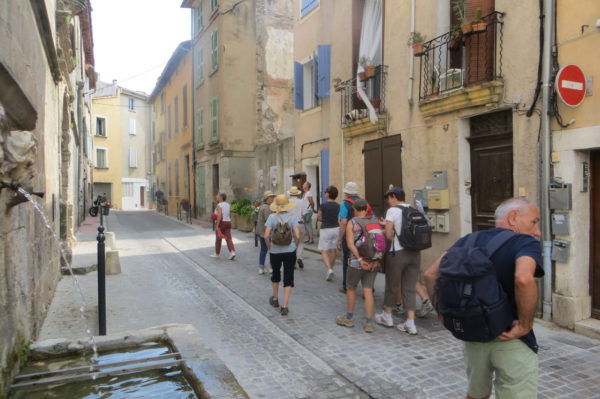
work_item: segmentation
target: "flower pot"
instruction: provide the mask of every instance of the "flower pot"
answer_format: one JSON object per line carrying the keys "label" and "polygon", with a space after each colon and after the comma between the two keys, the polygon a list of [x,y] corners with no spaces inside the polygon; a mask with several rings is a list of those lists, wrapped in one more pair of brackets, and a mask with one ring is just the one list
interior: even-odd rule
{"label": "flower pot", "polygon": [[366,80],[366,73],[364,72],[359,72],[358,75],[359,75],[359,79],[362,81]]}
{"label": "flower pot", "polygon": [[237,215],[237,228],[239,231],[246,232],[251,232],[253,229],[253,224],[252,217],[249,215]]}
{"label": "flower pot", "polygon": [[415,56],[422,56],[424,53],[424,47],[423,42],[416,42],[412,44],[413,50]]}
{"label": "flower pot", "polygon": [[430,95],[439,95],[439,87],[435,86],[437,87],[432,87],[429,91]]}
{"label": "flower pot", "polygon": [[466,21],[461,23],[461,30],[464,35],[468,34],[472,32],[472,24]]}
{"label": "flower pot", "polygon": [[342,83],[338,83],[334,85],[334,89],[337,93],[338,92],[342,91],[343,87],[341,84]]}
{"label": "flower pot", "polygon": [[231,222],[232,226],[230,226],[234,229],[236,229],[238,225],[239,215],[235,213],[231,212],[230,215]]}
{"label": "flower pot", "polygon": [[108,207],[102,207],[103,215],[109,215],[110,208]]}
{"label": "flower pot", "polygon": [[475,22],[472,24],[472,28],[473,32],[482,32],[486,30],[487,29],[487,25],[485,22],[479,21],[480,22]]}
{"label": "flower pot", "polygon": [[374,76],[375,74],[375,66],[369,65],[370,66],[365,66],[365,70],[366,78],[369,78]]}

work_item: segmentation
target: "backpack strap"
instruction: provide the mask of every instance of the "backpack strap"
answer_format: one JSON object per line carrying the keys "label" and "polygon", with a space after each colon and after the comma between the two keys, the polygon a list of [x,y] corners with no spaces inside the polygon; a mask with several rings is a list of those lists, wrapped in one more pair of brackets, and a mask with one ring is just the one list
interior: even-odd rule
{"label": "backpack strap", "polygon": [[351,220],[353,224],[357,224],[361,227],[361,231],[358,237],[354,239],[354,245],[364,234],[365,230],[365,226],[361,223],[359,222],[358,218],[353,218]]}
{"label": "backpack strap", "polygon": [[517,235],[518,234],[511,230],[504,230],[495,236],[486,246],[487,253],[490,257],[508,241],[508,240]]}

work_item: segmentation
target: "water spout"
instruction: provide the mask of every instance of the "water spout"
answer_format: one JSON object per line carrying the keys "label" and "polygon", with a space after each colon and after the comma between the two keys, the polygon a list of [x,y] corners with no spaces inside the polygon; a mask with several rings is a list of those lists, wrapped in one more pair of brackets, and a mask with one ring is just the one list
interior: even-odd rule
{"label": "water spout", "polygon": [[43,198],[46,192],[42,191],[30,190],[25,189],[14,182],[9,180],[0,180],[0,192],[3,188],[7,188],[15,192],[13,197],[7,204],[7,211],[13,207],[21,203],[29,201],[28,200],[25,195],[21,194],[23,190],[28,194],[37,196]]}

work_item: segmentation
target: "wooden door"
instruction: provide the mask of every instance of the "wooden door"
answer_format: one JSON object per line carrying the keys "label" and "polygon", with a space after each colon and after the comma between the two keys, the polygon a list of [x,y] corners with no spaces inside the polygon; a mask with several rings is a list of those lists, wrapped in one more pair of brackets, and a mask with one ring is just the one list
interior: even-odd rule
{"label": "wooden door", "polygon": [[472,231],[484,230],[494,227],[494,211],[503,200],[513,197],[513,161],[512,138],[512,111],[508,110],[476,117],[471,119],[471,135],[468,139],[470,143],[471,167],[471,195],[472,217]]}
{"label": "wooden door", "polygon": [[591,187],[590,204],[591,206],[590,231],[590,293],[592,300],[592,317],[600,320],[600,150],[591,151],[590,157],[591,171]]}
{"label": "wooden door", "polygon": [[402,143],[400,135],[394,135],[379,139],[365,142],[363,147],[365,176],[365,197],[378,217],[385,215],[386,207],[383,195],[388,189],[390,184],[394,186],[402,187],[402,176],[401,153]]}
{"label": "wooden door", "polygon": [[145,188],[146,187],[142,186],[140,188],[140,206],[143,208],[145,205]]}

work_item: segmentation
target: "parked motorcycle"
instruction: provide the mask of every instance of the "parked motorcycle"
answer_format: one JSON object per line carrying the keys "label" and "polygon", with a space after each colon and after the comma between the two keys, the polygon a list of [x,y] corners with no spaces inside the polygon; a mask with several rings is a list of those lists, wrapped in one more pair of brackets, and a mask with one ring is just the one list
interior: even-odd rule
{"label": "parked motorcycle", "polygon": [[97,216],[99,209],[99,208],[101,205],[102,200],[102,196],[100,194],[94,202],[93,200],[93,206],[90,207],[88,213],[93,217]]}

